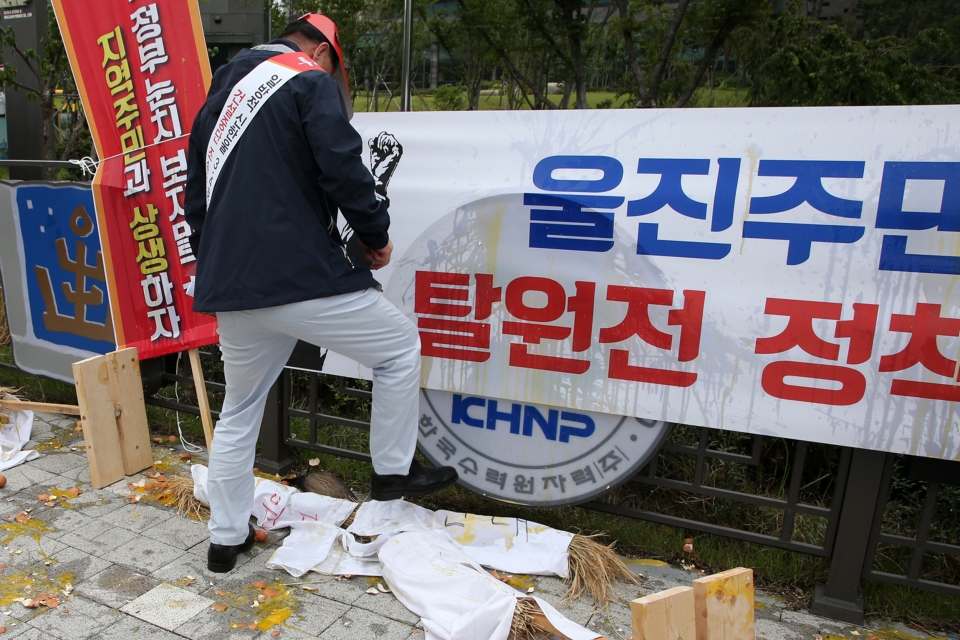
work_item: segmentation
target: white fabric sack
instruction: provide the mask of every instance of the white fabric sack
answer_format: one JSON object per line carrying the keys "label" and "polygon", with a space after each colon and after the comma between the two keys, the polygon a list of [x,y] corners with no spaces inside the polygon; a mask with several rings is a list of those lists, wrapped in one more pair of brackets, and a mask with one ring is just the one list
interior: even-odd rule
{"label": "white fabric sack", "polygon": [[338,526],[325,522],[301,521],[292,526],[290,534],[285,538],[281,547],[275,551],[265,565],[269,569],[282,568],[295,577],[300,577],[328,557],[332,548],[339,538],[341,531]]}
{"label": "white fabric sack", "polygon": [[346,551],[346,538],[353,540],[351,535],[341,530],[341,535],[330,551],[329,555],[320,563],[313,568],[314,572],[327,575],[344,576],[370,576],[379,577],[383,575],[382,565],[377,557],[357,557]]}
{"label": "white fabric sack", "polygon": [[[253,515],[260,527],[266,530],[288,527],[294,528],[302,522],[324,522],[339,527],[349,516],[357,505],[353,502],[307,492],[301,492],[294,487],[281,484],[258,476],[255,480]],[[208,468],[202,465],[191,465],[191,474],[194,484],[194,497],[203,504],[209,506],[209,498],[207,490]]]}
{"label": "white fabric sack", "polygon": [[[513,518],[498,518],[445,511],[435,512],[401,500],[385,501],[370,501],[361,505],[348,531],[356,535],[390,537],[400,532],[431,529],[444,531],[463,548],[463,552],[480,565],[501,571],[539,575],[553,575],[564,579],[568,577],[568,550],[573,534],[525,520]],[[379,538],[368,545],[350,543],[348,551],[358,557],[370,556],[385,542]]]}
{"label": "white fabric sack", "polygon": [[22,450],[23,446],[30,440],[34,415],[33,411],[15,411],[3,410],[3,413],[9,417],[9,423],[0,428],[0,472],[30,460],[37,459],[40,455],[36,450]]}
{"label": "white fabric sack", "polygon": [[[525,596],[490,575],[475,562],[443,531],[421,530],[396,534],[380,549],[379,558],[383,566],[384,578],[403,605],[422,618],[427,640],[508,640],[517,599]],[[539,598],[535,598],[545,616],[555,628],[572,640],[593,640],[601,636],[572,622]]]}

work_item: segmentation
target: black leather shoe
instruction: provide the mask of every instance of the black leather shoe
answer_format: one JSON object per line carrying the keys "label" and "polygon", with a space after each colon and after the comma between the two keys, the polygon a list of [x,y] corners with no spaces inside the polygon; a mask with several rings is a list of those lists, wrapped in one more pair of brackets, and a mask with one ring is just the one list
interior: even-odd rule
{"label": "black leather shoe", "polygon": [[404,496],[423,495],[438,491],[456,482],[458,478],[458,474],[454,467],[424,467],[414,459],[407,475],[379,475],[374,473],[371,479],[371,498],[380,501],[399,499]]}
{"label": "black leather shoe", "polygon": [[225,573],[231,571],[235,566],[236,562],[236,558],[240,553],[244,553],[250,551],[254,544],[254,529],[252,525],[249,525],[249,534],[244,542],[239,545],[223,545],[211,543],[208,549],[208,570],[217,573]]}

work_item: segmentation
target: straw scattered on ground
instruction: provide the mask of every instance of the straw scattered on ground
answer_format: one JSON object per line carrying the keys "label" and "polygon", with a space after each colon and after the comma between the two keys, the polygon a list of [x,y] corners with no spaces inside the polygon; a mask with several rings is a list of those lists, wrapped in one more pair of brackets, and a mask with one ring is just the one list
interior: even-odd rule
{"label": "straw scattered on ground", "polygon": [[517,599],[516,606],[511,626],[511,631],[510,640],[537,640],[550,637],[549,633],[539,627],[536,622],[538,616],[542,616],[543,613],[538,603],[532,598],[525,598]]}
{"label": "straw scattered on ground", "polygon": [[612,584],[616,581],[621,581],[636,585],[640,585],[638,577],[619,559],[614,549],[615,543],[605,546],[594,539],[605,534],[600,533],[591,536],[579,535],[574,536],[568,549],[568,570],[570,577],[570,587],[561,602],[580,598],[586,593],[594,598],[601,609],[607,606],[617,597]]}
{"label": "straw scattered on ground", "polygon": [[178,476],[170,476],[166,483],[166,491],[170,494],[171,504],[177,508],[178,514],[183,517],[195,517],[201,520],[207,520],[210,515],[209,507],[200,502],[194,495],[194,483],[192,479]]}

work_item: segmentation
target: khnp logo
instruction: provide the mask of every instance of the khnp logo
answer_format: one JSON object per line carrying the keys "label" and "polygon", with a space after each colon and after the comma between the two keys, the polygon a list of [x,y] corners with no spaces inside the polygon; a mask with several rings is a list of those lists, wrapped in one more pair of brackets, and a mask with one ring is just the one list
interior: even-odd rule
{"label": "khnp logo", "polygon": [[450,392],[422,389],[420,403],[419,446],[433,464],[457,466],[461,484],[478,493],[495,499],[534,506],[557,506],[584,502],[616,487],[637,472],[657,450],[672,427],[670,423]]}

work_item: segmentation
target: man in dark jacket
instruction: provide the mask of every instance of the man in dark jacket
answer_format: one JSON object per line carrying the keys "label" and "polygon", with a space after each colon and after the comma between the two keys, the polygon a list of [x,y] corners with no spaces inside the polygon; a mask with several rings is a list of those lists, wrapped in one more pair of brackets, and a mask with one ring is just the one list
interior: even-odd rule
{"label": "man in dark jacket", "polygon": [[[253,466],[255,447],[268,390],[281,372],[298,339],[331,349],[373,369],[374,388],[370,445],[374,468],[370,496],[379,501],[435,491],[457,480],[453,467],[426,468],[413,461],[417,433],[420,351],[417,330],[382,294],[371,272],[390,262],[388,201],[376,193],[374,179],[362,163],[362,139],[349,123],[352,108],[335,24],[323,15],[309,14],[289,26],[276,41],[242,52],[216,72],[206,101],[191,130],[185,200],[186,219],[194,230],[190,240],[197,262],[194,310],[217,314],[227,389],[210,452],[208,485],[211,508],[209,570],[220,572],[232,570],[237,555],[252,547],[253,531],[249,523],[254,491]],[[370,267],[349,254],[336,225],[338,209],[355,232]]]}

